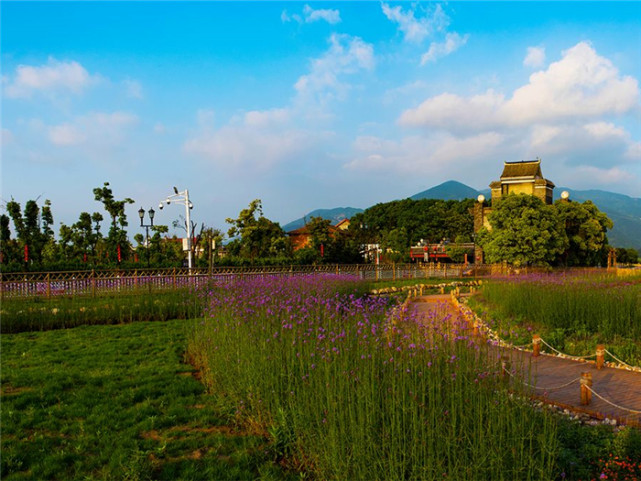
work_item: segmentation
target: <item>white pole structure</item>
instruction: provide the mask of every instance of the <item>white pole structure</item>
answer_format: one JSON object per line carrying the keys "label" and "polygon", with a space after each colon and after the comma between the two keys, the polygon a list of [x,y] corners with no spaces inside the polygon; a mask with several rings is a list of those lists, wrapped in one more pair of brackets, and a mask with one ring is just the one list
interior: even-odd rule
{"label": "white pole structure", "polygon": [[192,236],[190,214],[190,210],[193,209],[193,205],[189,199],[189,193],[187,189],[180,193],[175,186],[174,189],[174,194],[168,196],[165,200],[160,202],[159,209],[163,210],[163,201],[168,205],[172,202],[185,205],[185,210],[187,238],[188,264],[188,268],[191,270],[193,266],[192,249],[191,250]]}

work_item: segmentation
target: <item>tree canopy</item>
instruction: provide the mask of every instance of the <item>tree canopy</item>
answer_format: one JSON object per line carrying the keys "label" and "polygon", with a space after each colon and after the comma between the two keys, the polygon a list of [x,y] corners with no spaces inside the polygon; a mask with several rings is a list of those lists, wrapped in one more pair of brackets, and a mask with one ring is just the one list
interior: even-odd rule
{"label": "tree canopy", "polygon": [[529,195],[521,194],[506,196],[495,202],[488,218],[492,230],[482,229],[477,236],[477,242],[483,247],[486,263],[507,262],[516,266],[561,264],[566,265],[600,265],[607,254],[607,229],[612,228],[612,221],[590,201],[582,203],[561,200],[552,205],[546,205],[539,198]]}
{"label": "tree canopy", "polygon": [[263,216],[261,199],[254,199],[247,208],[242,210],[237,219],[227,218],[226,222],[231,225],[228,231],[229,238],[238,237],[227,246],[232,253],[241,257],[251,259],[271,257],[288,254],[290,250],[289,241],[280,225]]}

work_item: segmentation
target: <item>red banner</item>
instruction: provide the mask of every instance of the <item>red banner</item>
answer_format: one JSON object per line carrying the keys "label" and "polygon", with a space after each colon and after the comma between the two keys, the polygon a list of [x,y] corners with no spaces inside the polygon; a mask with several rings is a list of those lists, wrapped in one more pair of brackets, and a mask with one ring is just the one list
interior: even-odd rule
{"label": "red banner", "polygon": [[25,244],[24,251],[24,260],[26,264],[29,260],[29,249],[27,244]]}
{"label": "red banner", "polygon": [[122,258],[121,255],[121,247],[119,244],[117,247],[117,257],[118,263],[120,263]]}

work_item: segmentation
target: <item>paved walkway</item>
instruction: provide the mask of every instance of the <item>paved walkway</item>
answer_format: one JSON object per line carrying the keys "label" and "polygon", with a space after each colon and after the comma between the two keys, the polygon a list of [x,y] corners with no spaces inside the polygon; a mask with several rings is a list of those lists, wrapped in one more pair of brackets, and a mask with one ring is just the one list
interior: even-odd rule
{"label": "paved walkway", "polygon": [[[534,358],[531,353],[512,348],[504,348],[494,347],[498,362],[499,356],[507,356],[514,371],[521,374],[523,381],[532,386],[528,388],[533,397],[578,413],[584,413],[599,419],[607,418],[614,419],[621,423],[641,426],[641,373],[607,367],[598,370],[594,362],[577,361],[544,354]],[[412,308],[423,315],[450,314],[452,319],[463,321],[463,317],[457,307],[452,303],[449,295],[420,296],[412,300]],[[583,371],[592,373],[593,390],[606,400],[602,400],[593,393],[591,403],[584,407],[580,402],[580,384],[578,379]],[[612,404],[639,412],[635,413],[613,406]]]}

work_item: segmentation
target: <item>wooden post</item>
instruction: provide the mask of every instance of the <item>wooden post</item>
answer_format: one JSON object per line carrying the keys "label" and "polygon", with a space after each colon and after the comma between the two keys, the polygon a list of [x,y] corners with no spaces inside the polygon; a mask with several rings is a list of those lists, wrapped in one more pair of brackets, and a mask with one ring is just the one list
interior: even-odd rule
{"label": "wooden post", "polygon": [[47,298],[51,299],[51,288],[50,273],[47,273],[46,280],[47,284],[47,288],[46,290],[47,294]]}
{"label": "wooden post", "polygon": [[95,271],[96,270],[92,269],[91,274],[91,279],[92,297],[95,298],[96,296],[96,286]]}
{"label": "wooden post", "polygon": [[592,386],[592,374],[589,372],[582,372],[580,382],[580,389],[581,405],[589,405],[591,401],[591,391],[587,388]]}
{"label": "wooden post", "polygon": [[173,289],[177,288],[176,287],[176,269],[174,266],[172,276],[172,281]]}
{"label": "wooden post", "polygon": [[395,282],[396,278],[396,267],[394,262],[392,268],[393,272],[393,279]]}
{"label": "wooden post", "polygon": [[597,369],[601,369],[603,367],[604,363],[605,348],[603,344],[598,344],[596,350],[596,365]]}
{"label": "wooden post", "polygon": [[541,339],[539,335],[535,333],[532,337],[533,348],[533,352],[532,356],[534,357],[538,357],[540,355]]}

